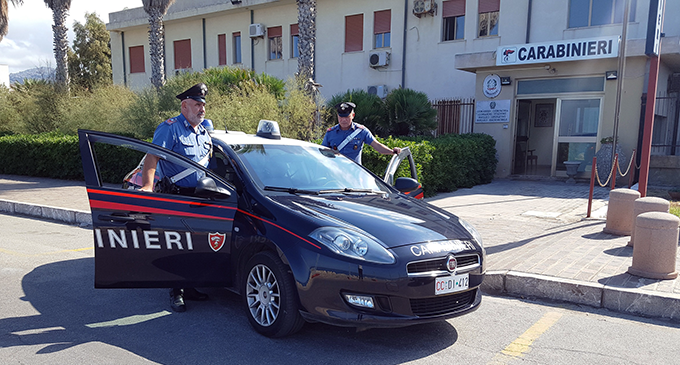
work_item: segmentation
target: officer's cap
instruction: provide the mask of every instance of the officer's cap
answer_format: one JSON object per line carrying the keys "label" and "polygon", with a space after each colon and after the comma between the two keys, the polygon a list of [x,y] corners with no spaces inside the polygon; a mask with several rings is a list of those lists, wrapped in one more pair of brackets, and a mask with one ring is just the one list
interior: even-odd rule
{"label": "officer's cap", "polygon": [[348,117],[352,112],[356,106],[354,103],[350,102],[343,102],[336,105],[335,106],[336,109],[339,117]]}
{"label": "officer's cap", "polygon": [[176,96],[179,100],[192,99],[204,103],[205,103],[205,97],[208,92],[207,86],[203,83],[198,83],[190,88],[184,92]]}

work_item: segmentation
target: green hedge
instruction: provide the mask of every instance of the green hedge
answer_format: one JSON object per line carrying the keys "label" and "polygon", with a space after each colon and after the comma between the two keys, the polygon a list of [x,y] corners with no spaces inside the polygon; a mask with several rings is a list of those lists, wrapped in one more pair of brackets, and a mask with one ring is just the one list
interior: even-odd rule
{"label": "green hedge", "polygon": [[[497,161],[496,156],[495,141],[491,136],[483,134],[468,134],[466,135],[446,135],[436,138],[397,139],[392,137],[376,139],[390,147],[410,147],[416,163],[418,175],[426,196],[432,196],[439,192],[447,192],[491,182],[495,173]],[[77,136],[63,135],[49,133],[37,135],[12,135],[0,136],[0,174],[7,174],[77,180],[84,180]],[[105,167],[101,172],[103,182],[118,184],[122,177],[137,165],[143,154],[140,152],[98,143],[95,147],[95,153],[100,166]],[[391,155],[382,155],[370,147],[363,149],[362,164],[379,176],[383,176]],[[405,161],[399,168],[395,177],[410,176],[408,165]]]}

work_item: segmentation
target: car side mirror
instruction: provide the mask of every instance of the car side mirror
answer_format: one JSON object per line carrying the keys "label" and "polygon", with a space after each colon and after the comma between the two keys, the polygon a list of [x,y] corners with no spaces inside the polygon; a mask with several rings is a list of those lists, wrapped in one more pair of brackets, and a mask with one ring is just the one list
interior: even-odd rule
{"label": "car side mirror", "polygon": [[420,183],[416,180],[412,178],[404,177],[398,177],[395,182],[394,186],[397,190],[403,193],[405,193],[413,191],[419,188],[420,187]]}
{"label": "car side mirror", "polygon": [[205,198],[224,199],[228,198],[232,195],[228,190],[218,187],[213,179],[209,177],[202,177],[197,183],[194,195],[200,197]]}

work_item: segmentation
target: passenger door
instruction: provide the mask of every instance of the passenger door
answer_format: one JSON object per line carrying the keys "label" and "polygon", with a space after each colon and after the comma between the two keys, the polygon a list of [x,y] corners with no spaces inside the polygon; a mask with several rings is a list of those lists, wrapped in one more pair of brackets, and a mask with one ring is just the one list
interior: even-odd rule
{"label": "passenger door", "polygon": [[[230,256],[233,221],[237,206],[237,197],[233,187],[210,171],[176,153],[147,142],[100,132],[79,130],[79,144],[93,223],[95,258],[95,288],[157,288],[231,286],[230,267]],[[122,188],[125,174],[136,167],[140,160],[148,152],[167,161],[203,174],[215,182],[214,194],[197,197],[145,192]]]}

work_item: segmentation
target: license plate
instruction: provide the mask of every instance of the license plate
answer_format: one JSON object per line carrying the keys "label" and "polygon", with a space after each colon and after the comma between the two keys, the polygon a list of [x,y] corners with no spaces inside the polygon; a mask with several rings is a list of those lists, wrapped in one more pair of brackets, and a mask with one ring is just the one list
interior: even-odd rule
{"label": "license plate", "polygon": [[440,277],[436,278],[435,283],[435,295],[438,295],[456,292],[468,289],[469,287],[469,275],[467,272],[466,274],[452,275],[444,277]]}

